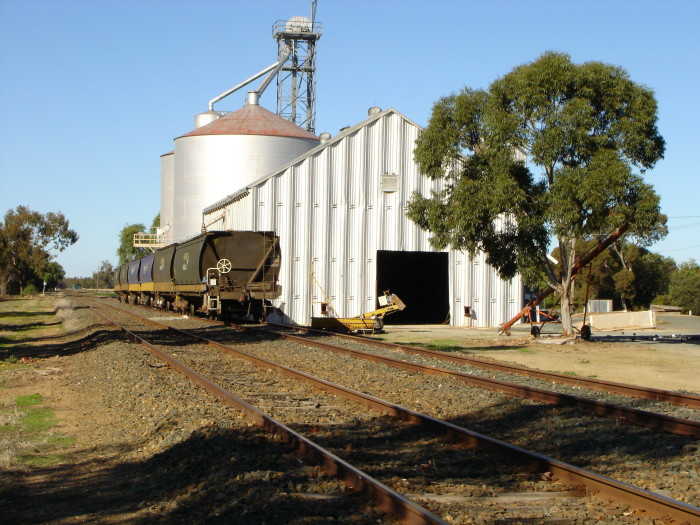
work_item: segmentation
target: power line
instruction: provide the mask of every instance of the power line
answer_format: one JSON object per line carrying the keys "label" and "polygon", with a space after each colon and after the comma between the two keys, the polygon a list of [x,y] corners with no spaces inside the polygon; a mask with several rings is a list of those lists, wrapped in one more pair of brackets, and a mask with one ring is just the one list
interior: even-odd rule
{"label": "power line", "polygon": [[692,246],[684,248],[668,249],[664,249],[658,250],[659,252],[678,251],[687,250],[691,249],[700,248],[700,245],[695,245],[697,246]]}
{"label": "power line", "polygon": [[697,223],[692,223],[684,225],[672,227],[667,228],[670,230],[677,230],[691,228],[695,227],[700,226],[700,222],[695,222]]}

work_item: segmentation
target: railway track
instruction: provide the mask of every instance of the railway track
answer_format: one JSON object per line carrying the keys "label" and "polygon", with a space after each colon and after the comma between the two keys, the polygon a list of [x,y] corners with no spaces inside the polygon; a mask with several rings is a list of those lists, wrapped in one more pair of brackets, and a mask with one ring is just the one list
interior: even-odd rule
{"label": "railway track", "polygon": [[[373,347],[380,347],[401,352],[479,368],[540,379],[587,389],[603,391],[637,398],[663,402],[700,409],[700,395],[686,392],[678,392],[578,376],[571,376],[558,373],[539,370],[517,365],[490,360],[481,359],[421,348],[414,346],[390,343],[364,336],[345,334],[331,334],[335,338]],[[330,334],[321,331],[284,325],[273,325],[285,330],[303,331],[307,334],[325,336]]]}
{"label": "railway track", "polygon": [[[534,454],[508,444],[439,420],[379,399],[333,385],[328,381],[321,380],[260,358],[251,354],[238,352],[238,356],[254,361],[266,369],[272,367],[285,374],[313,382],[316,387],[326,391],[330,390],[336,395],[350,396],[355,403],[362,403],[384,413],[390,413],[400,421],[421,425],[431,432],[438,430],[462,445],[492,452],[500,456],[505,454],[514,460],[540,473],[536,479],[543,473],[553,479],[557,478],[564,481],[569,485],[580,488],[585,487],[585,493],[597,492],[657,515],[670,515],[680,519],[688,519],[692,522],[700,516],[696,507],[648,493],[640,489],[589,472],[538,454]],[[346,420],[335,411],[331,416],[325,417],[325,421],[307,421],[295,424],[306,430],[314,433],[330,444],[332,448],[349,453],[341,444],[348,441],[348,437],[341,437],[341,443],[337,443],[338,438],[350,430],[353,437],[350,443],[358,442],[367,443],[380,431],[380,435],[385,436],[387,424],[382,424],[379,429],[361,430],[362,426],[355,425],[357,414],[351,416]],[[423,458],[413,470],[436,470],[445,469],[445,465],[455,465],[455,450],[453,445],[443,442],[439,445],[433,444],[428,455],[423,451]],[[418,493],[428,500],[432,506],[443,507],[458,499],[464,505],[465,496],[451,496],[448,491],[441,497],[426,498],[427,489],[423,487]],[[318,408],[329,407],[333,410],[340,410],[329,403],[305,399],[307,407],[314,407],[311,411],[318,420]],[[395,506],[399,500],[392,496],[383,493],[375,502],[381,507]],[[260,416],[246,407],[245,411],[259,424],[266,427],[272,424],[267,416]],[[307,410],[303,405],[297,410],[279,409],[278,405],[274,405],[273,409],[283,413],[292,412],[296,415]],[[390,435],[405,435],[409,432],[403,426],[391,429]],[[218,397],[224,396],[220,387],[204,386]],[[361,476],[346,482],[357,488],[358,478],[366,483],[369,478]],[[234,351],[228,345],[222,346],[210,340],[206,342],[228,352]],[[293,441],[300,449],[305,450],[312,445],[302,443],[295,437]],[[173,363],[168,363],[184,372],[190,373],[186,364],[183,369]],[[565,493],[566,499],[582,493],[578,492]],[[410,466],[405,465],[398,470],[402,472],[411,471]],[[413,463],[419,456],[413,451],[410,456]],[[201,351],[186,351],[193,356],[201,355]],[[468,471],[469,461],[462,465],[462,471]],[[374,451],[375,456],[388,452]],[[319,461],[315,448],[314,461]],[[361,457],[367,453],[363,450],[357,457]],[[501,494],[502,502],[509,496]],[[204,378],[195,375],[197,382]],[[409,485],[409,493],[413,485],[405,480]],[[467,453],[460,450],[458,455],[463,455]],[[451,460],[444,459],[452,453]],[[336,464],[331,470],[341,468]],[[375,493],[376,489],[371,489],[368,493]],[[563,505],[563,499],[559,498],[559,504]],[[347,467],[343,465],[341,470],[346,471]],[[204,361],[208,361],[212,358],[208,357]],[[257,383],[253,388],[258,389]]]}
{"label": "railway track", "polygon": [[551,404],[576,406],[595,415],[623,421],[632,424],[694,438],[700,438],[700,421],[694,421],[629,407],[534,387],[521,385],[453,370],[408,361],[361,350],[330,344],[328,342],[315,340],[286,333],[275,332],[279,337],[320,348],[349,354],[359,358],[386,364],[407,370],[427,374],[445,376],[475,386],[494,390],[526,399],[530,399]]}

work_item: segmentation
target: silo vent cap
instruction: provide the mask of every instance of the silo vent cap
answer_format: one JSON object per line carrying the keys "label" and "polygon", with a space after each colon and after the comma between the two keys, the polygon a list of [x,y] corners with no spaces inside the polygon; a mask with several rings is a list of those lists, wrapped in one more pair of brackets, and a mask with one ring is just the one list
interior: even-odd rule
{"label": "silo vent cap", "polygon": [[377,114],[381,112],[382,110],[380,107],[374,106],[368,109],[368,116],[372,116]]}
{"label": "silo vent cap", "polygon": [[246,105],[259,105],[259,101],[261,93],[256,91],[248,91],[247,94],[246,101]]}

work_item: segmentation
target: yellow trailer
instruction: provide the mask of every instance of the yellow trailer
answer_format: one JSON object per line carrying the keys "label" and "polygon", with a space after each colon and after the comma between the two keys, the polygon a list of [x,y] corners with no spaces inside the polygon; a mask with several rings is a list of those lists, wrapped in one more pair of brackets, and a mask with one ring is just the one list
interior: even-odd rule
{"label": "yellow trailer", "polygon": [[370,312],[363,313],[356,317],[348,318],[332,317],[333,310],[330,308],[328,303],[321,303],[321,310],[323,315],[320,317],[312,317],[311,324],[311,328],[321,329],[338,332],[367,332],[376,333],[382,331],[384,324],[383,318],[387,315],[394,312],[402,310],[407,306],[394,294],[390,294],[389,291],[385,291],[383,296],[379,297],[379,308]]}

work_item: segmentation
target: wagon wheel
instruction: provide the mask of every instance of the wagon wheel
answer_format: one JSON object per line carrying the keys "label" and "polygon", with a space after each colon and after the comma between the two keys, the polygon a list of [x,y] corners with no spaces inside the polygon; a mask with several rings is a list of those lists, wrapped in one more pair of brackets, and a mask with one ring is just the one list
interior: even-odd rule
{"label": "wagon wheel", "polygon": [[381,332],[384,326],[384,323],[382,317],[378,317],[373,319],[373,323],[374,331],[377,332]]}
{"label": "wagon wheel", "polygon": [[217,263],[217,269],[220,273],[225,274],[230,272],[232,268],[232,264],[230,260],[223,258],[224,259],[220,259]]}

